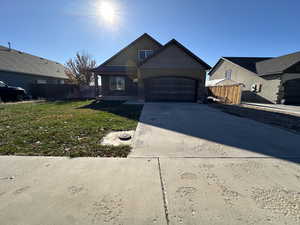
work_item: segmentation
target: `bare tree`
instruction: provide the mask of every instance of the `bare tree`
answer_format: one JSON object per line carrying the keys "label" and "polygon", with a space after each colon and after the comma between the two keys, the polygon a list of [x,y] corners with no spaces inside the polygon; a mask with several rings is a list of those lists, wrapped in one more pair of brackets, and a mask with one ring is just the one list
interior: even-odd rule
{"label": "bare tree", "polygon": [[90,83],[94,78],[91,69],[95,68],[96,64],[96,62],[89,54],[82,52],[77,52],[75,57],[68,60],[65,65],[66,68],[65,72],[66,74],[70,79],[73,83],[80,84],[90,85]]}

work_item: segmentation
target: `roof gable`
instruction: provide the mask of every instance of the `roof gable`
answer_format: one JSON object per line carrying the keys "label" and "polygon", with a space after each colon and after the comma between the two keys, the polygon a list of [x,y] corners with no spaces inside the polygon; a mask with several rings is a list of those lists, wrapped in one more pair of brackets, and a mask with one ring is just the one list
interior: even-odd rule
{"label": "roof gable", "polygon": [[[148,34],[146,33],[145,33],[138,38],[122,49],[103,63],[97,68],[94,70],[99,70],[102,66],[106,66],[113,65],[120,66],[120,64],[123,66],[134,66],[137,62],[136,63],[137,57],[137,50],[133,50],[133,48],[139,48],[139,45],[143,46],[143,47],[148,49],[150,45],[151,48],[156,48],[153,50],[156,50],[162,47],[161,43],[160,43]],[[131,48],[132,50],[131,54],[130,52]],[[119,62],[121,61],[122,63]]]}
{"label": "roof gable", "polygon": [[[183,56],[185,56],[184,63],[186,63],[188,67],[189,66],[201,65],[205,70],[207,70],[211,68],[210,66],[194,54],[177,41],[173,39],[152,55],[140,63],[140,67],[144,67],[147,65],[153,64],[155,60],[159,61],[161,63],[171,63],[175,66],[177,62],[179,67],[181,62],[182,64],[183,62]],[[172,53],[170,49],[174,48]]]}
{"label": "roof gable", "polygon": [[20,73],[36,75],[51,77],[66,79],[68,79],[65,73],[65,68],[62,64],[40,57],[29,54],[2,46],[0,46],[0,70],[3,71],[15,72]]}

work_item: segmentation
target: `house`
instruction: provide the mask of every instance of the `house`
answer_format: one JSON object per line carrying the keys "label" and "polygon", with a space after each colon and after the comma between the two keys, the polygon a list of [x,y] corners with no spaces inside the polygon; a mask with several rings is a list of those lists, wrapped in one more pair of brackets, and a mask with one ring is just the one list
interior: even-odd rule
{"label": "house", "polygon": [[8,85],[24,88],[30,95],[31,91],[31,84],[63,84],[68,78],[65,74],[64,70],[65,70],[64,66],[56,62],[40,57],[29,54],[16,50],[2,46],[0,46],[0,81],[2,81]]}
{"label": "house", "polygon": [[93,70],[95,74],[101,76],[102,90],[102,98],[109,100],[121,100],[136,99],[150,101],[185,101],[192,102],[203,99],[205,95],[205,83],[206,71],[210,69],[210,66],[174,39],[163,45],[149,35],[145,33],[119,52],[110,58],[98,67]]}
{"label": "house", "polygon": [[229,82],[233,83],[234,82],[243,84],[242,101],[265,103],[275,103],[296,104],[300,104],[300,52],[290,54],[277,57],[222,57],[211,70],[209,73],[210,81],[223,79],[228,80],[217,84],[218,85],[223,85]]}

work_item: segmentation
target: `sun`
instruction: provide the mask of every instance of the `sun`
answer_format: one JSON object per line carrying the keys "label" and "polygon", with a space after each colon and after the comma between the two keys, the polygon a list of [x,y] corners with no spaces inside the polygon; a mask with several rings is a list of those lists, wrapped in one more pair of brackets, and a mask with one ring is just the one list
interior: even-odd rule
{"label": "sun", "polygon": [[99,4],[99,10],[98,12],[102,19],[111,24],[115,22],[116,18],[116,10],[112,2],[106,1],[101,1]]}

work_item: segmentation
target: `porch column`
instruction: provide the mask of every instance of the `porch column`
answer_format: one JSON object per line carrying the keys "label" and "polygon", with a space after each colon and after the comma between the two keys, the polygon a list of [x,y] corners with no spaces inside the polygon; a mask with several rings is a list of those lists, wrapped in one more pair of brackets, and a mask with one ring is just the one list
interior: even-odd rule
{"label": "porch column", "polygon": [[142,78],[141,77],[141,72],[139,68],[137,72],[138,84],[137,83],[138,87],[138,100],[140,100],[144,101],[145,100],[144,87],[144,83]]}
{"label": "porch column", "polygon": [[95,92],[95,97],[98,98],[99,96],[99,91],[98,78],[98,74],[94,73],[93,72],[94,78]]}

